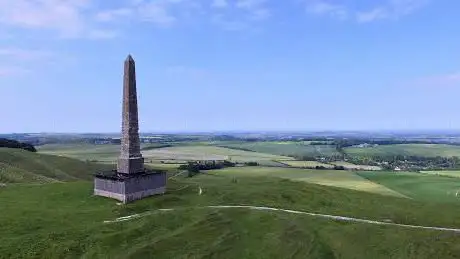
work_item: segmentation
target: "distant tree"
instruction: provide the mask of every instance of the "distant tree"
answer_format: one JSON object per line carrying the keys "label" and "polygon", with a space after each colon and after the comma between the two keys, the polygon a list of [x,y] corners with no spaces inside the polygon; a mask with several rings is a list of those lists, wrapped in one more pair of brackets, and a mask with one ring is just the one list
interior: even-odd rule
{"label": "distant tree", "polygon": [[19,142],[19,141],[2,138],[0,138],[0,147],[12,148],[23,149],[31,152],[35,152],[37,151],[35,147],[32,144]]}
{"label": "distant tree", "polygon": [[259,163],[257,162],[245,162],[244,164],[247,166],[259,166]]}

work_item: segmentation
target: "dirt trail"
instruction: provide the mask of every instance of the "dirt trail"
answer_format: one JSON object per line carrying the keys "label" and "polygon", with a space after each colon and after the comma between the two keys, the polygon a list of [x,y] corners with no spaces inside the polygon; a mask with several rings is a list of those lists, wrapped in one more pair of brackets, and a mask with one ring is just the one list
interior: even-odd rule
{"label": "dirt trail", "polygon": [[[432,230],[447,232],[453,232],[460,233],[460,229],[454,228],[449,228],[428,226],[424,226],[410,225],[387,222],[378,221],[349,217],[333,215],[313,213],[309,212],[268,207],[258,206],[231,205],[216,205],[214,206],[196,207],[194,208],[201,209],[209,208],[214,209],[246,209],[264,211],[274,211],[295,214],[306,215],[318,218],[323,218],[333,220],[360,223],[378,225],[383,225],[394,226],[398,227],[419,229]],[[104,221],[104,223],[113,223],[125,221],[143,217],[150,215],[156,212],[160,212],[173,211],[180,210],[180,207],[175,209],[160,209],[155,211],[151,211],[140,214],[136,214],[128,216],[118,218],[114,220]]]}

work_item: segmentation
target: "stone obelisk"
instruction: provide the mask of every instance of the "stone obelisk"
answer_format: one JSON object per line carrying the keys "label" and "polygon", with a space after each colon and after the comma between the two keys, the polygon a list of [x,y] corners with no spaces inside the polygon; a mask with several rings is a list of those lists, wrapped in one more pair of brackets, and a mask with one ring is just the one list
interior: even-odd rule
{"label": "stone obelisk", "polygon": [[150,196],[166,193],[167,175],[165,171],[151,170],[144,167],[144,161],[140,151],[139,129],[135,65],[136,64],[130,54],[124,62],[124,70],[122,110],[122,130],[120,155],[117,164],[117,170],[102,172],[96,172],[94,180],[94,195],[112,198],[126,203],[141,199]]}
{"label": "stone obelisk", "polygon": [[121,147],[121,151],[117,165],[117,172],[125,174],[134,174],[144,170],[144,161],[140,151],[139,128],[136,82],[135,63],[131,55],[129,55],[124,63],[123,97],[122,112],[122,126]]}

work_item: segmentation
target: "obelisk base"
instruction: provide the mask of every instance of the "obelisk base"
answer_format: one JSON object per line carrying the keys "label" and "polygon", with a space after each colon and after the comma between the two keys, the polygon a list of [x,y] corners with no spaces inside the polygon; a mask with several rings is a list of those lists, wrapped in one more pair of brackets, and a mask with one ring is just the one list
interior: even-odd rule
{"label": "obelisk base", "polygon": [[149,171],[133,174],[124,174],[113,171],[108,172],[96,173],[94,180],[94,195],[116,199],[124,203],[127,203],[147,197],[160,194],[164,194],[166,191],[166,183],[167,177],[166,172],[158,171]]}

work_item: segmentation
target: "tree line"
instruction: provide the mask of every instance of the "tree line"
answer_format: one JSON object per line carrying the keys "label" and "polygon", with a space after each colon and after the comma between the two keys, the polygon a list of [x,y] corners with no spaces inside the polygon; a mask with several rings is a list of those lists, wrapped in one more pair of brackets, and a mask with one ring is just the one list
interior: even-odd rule
{"label": "tree line", "polygon": [[12,148],[21,149],[32,152],[36,152],[37,151],[35,147],[32,144],[20,142],[18,141],[4,138],[0,138],[0,148]]}

